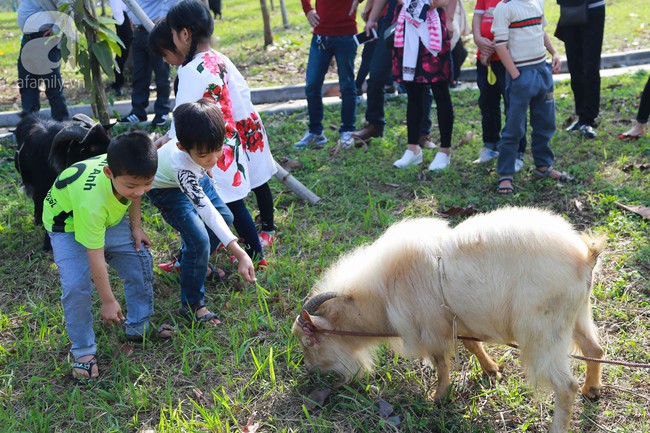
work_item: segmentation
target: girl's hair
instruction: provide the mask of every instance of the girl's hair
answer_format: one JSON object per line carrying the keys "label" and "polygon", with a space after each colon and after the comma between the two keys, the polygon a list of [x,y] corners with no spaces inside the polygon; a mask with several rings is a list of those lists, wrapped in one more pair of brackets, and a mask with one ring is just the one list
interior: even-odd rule
{"label": "girl's hair", "polygon": [[173,35],[165,17],[163,19],[156,24],[149,34],[148,43],[150,50],[157,55],[163,56],[163,49],[172,52],[178,52],[173,40]]}
{"label": "girl's hair", "polygon": [[179,33],[184,27],[189,30],[191,34],[191,43],[189,51],[183,65],[187,64],[194,57],[198,43],[210,40],[214,29],[214,22],[211,13],[205,4],[198,0],[182,0],[174,5],[169,11],[167,15],[167,21],[170,28]]}
{"label": "girl's hair", "polygon": [[225,140],[226,126],[223,116],[219,107],[210,99],[203,98],[195,102],[186,103],[182,104],[175,109],[173,113],[174,120],[178,142],[187,150],[196,149],[200,151],[213,152],[221,149]]}

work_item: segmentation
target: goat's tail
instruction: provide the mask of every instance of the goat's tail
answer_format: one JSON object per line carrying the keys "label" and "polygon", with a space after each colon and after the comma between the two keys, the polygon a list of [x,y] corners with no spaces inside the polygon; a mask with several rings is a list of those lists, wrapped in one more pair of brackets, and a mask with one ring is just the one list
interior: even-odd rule
{"label": "goat's tail", "polygon": [[599,256],[605,248],[606,244],[606,236],[601,234],[597,234],[591,231],[586,231],[579,234],[582,240],[588,248],[588,263],[592,268],[596,266]]}

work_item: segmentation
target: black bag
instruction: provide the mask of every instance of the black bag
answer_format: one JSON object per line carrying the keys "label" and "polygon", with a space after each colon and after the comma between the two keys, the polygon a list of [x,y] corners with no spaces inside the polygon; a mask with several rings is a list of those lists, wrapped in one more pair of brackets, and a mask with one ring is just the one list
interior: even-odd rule
{"label": "black bag", "polygon": [[395,30],[397,25],[397,21],[396,21],[392,24],[385,30],[383,35],[385,43],[388,48],[393,48],[394,46],[394,38]]}
{"label": "black bag", "polygon": [[577,5],[564,5],[560,4],[560,17],[558,22],[558,26],[568,26],[581,25],[587,23],[587,6],[586,1],[582,3]]}

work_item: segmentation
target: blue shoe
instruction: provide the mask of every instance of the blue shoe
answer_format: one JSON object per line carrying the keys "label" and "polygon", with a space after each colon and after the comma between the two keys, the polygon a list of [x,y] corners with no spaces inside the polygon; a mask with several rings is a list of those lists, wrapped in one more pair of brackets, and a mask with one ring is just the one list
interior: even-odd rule
{"label": "blue shoe", "polygon": [[327,142],[327,138],[325,137],[324,133],[316,134],[309,132],[307,132],[302,139],[294,144],[294,149],[299,150],[304,149],[308,147],[316,147],[321,146]]}

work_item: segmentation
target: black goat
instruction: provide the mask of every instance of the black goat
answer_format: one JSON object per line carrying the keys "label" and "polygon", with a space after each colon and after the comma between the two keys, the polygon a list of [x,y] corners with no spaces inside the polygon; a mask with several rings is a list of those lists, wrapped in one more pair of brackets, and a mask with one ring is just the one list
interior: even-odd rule
{"label": "black goat", "polygon": [[209,7],[212,12],[213,12],[215,21],[217,19],[217,15],[221,20],[222,16],[222,12],[221,14],[222,6],[222,0],[209,0]]}
{"label": "black goat", "polygon": [[[28,115],[19,122],[14,132],[17,144],[17,149],[15,157],[15,166],[21,177],[26,193],[34,200],[34,220],[36,225],[42,225],[43,201],[56,178],[64,169],[77,162],[101,154],[106,153],[110,140],[108,128],[96,123],[86,115],[75,115],[72,121],[60,122],[42,118],[37,115]],[[43,246],[43,250],[51,250],[49,238],[46,233]]]}

